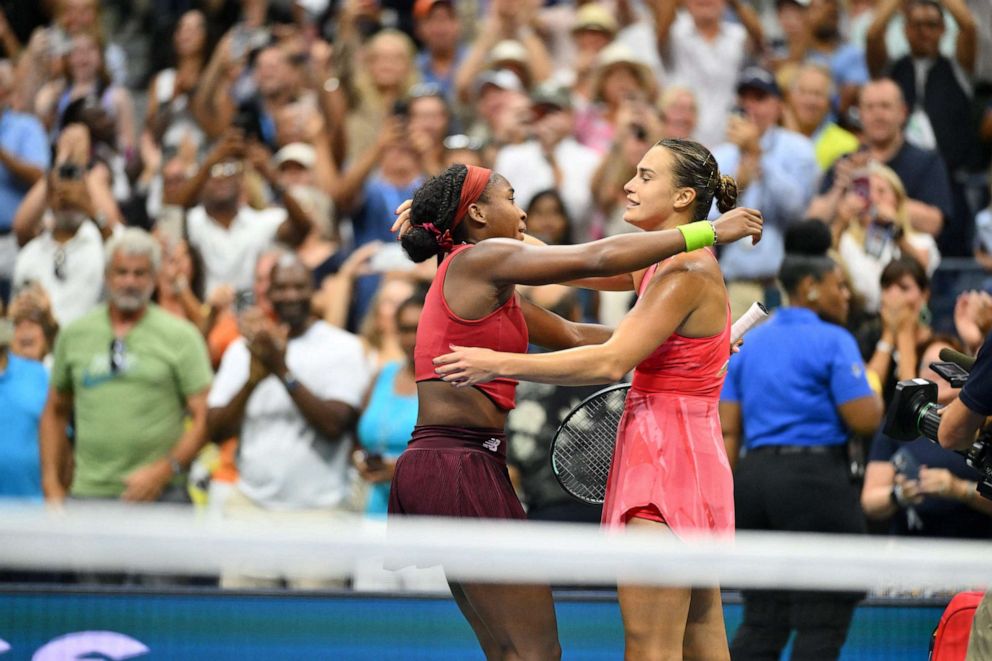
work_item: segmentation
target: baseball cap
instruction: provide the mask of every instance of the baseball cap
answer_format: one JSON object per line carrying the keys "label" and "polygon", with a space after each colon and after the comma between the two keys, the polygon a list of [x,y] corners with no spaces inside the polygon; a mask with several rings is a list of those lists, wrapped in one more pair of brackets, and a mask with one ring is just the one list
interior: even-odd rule
{"label": "baseball cap", "polygon": [[608,33],[612,35],[618,31],[618,24],[616,18],[602,5],[594,2],[586,4],[579,8],[576,13],[576,17],[572,29],[573,31],[586,30],[596,30]]}
{"label": "baseball cap", "polygon": [[491,63],[504,62],[518,62],[525,65],[529,64],[527,50],[522,43],[514,39],[505,39],[496,44],[489,53],[489,60]]}
{"label": "baseball cap", "polygon": [[491,85],[500,89],[520,92],[524,91],[523,86],[518,76],[513,72],[507,69],[485,71],[476,78],[475,90],[477,95],[482,90],[485,85]]}
{"label": "baseball cap", "polygon": [[428,15],[435,5],[442,4],[450,6],[453,8],[454,4],[451,0],[416,0],[413,6],[412,12],[414,17],[418,19],[423,19]]}
{"label": "baseball cap", "polygon": [[570,95],[566,89],[553,83],[545,83],[538,86],[533,92],[531,96],[531,101],[534,106],[552,106],[564,110],[570,109],[572,105]]}
{"label": "baseball cap", "polygon": [[310,145],[305,143],[297,142],[288,144],[279,150],[274,157],[274,161],[277,168],[288,162],[295,162],[307,169],[312,169],[316,162],[316,150]]}
{"label": "baseball cap", "polygon": [[782,96],[780,89],[773,74],[767,70],[760,67],[753,66],[745,68],[738,79],[737,90],[738,93],[748,89],[760,91],[778,97]]}

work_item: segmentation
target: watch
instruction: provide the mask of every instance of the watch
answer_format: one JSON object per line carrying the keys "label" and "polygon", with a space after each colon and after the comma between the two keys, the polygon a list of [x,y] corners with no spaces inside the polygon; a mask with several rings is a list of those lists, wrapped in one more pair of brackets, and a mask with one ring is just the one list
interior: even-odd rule
{"label": "watch", "polygon": [[173,476],[181,475],[184,471],[183,467],[179,460],[174,457],[170,456],[168,459],[170,468]]}
{"label": "watch", "polygon": [[302,384],[295,376],[291,371],[287,370],[282,378],[282,381],[286,389],[291,392],[298,388]]}

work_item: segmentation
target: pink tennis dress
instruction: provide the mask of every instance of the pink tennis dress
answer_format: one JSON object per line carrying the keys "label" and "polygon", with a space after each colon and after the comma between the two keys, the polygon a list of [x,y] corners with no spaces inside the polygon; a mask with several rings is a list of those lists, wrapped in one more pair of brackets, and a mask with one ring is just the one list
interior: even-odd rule
{"label": "pink tennis dress", "polygon": [[[724,330],[718,335],[702,338],[691,338],[674,334],[637,366],[618,430],[618,440],[607,484],[602,521],[608,527],[622,526],[633,516],[662,520],[678,535],[707,534],[734,535],[733,479],[724,444],[718,412],[719,398],[730,353],[730,305]],[[647,270],[638,293],[642,296],[658,265]]]}

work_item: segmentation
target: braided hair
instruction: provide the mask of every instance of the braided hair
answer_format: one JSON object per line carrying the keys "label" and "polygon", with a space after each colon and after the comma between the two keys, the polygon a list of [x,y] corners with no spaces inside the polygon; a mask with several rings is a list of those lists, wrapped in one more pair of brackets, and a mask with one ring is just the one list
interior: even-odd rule
{"label": "braided hair", "polygon": [[[440,244],[438,234],[427,229],[424,225],[429,224],[441,232],[450,232],[452,240],[456,243],[465,241],[468,229],[463,222],[455,228],[455,215],[459,206],[462,188],[468,173],[468,168],[462,164],[455,164],[436,176],[429,178],[413,195],[410,220],[412,227],[401,239],[402,247],[413,261],[422,262],[432,257],[442,255],[447,251]],[[479,202],[487,202],[488,187],[479,198]],[[497,175],[489,179],[491,184]]]}
{"label": "braided hair", "polygon": [[692,188],[696,194],[694,205],[693,220],[704,220],[708,215],[715,197],[718,210],[722,213],[732,209],[737,205],[738,187],[733,177],[720,174],[716,160],[709,150],[697,142],[681,139],[662,139],[655,146],[666,148],[673,156],[674,164],[672,169],[673,185],[678,188]]}

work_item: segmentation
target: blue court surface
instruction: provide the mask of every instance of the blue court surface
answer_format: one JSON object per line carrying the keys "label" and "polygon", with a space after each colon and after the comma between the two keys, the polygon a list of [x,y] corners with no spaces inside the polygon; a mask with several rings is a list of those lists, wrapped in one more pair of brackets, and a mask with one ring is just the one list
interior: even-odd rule
{"label": "blue court surface", "polygon": [[[294,592],[255,593],[225,592],[209,589],[149,592],[120,589],[89,591],[50,586],[36,588],[0,586],[0,661],[31,659],[46,661],[69,658],[112,659],[134,658],[224,661],[230,659],[441,660],[483,659],[470,630],[451,599],[344,592],[313,594]],[[842,660],[926,659],[930,635],[943,609],[939,601],[870,602],[858,607]],[[564,660],[613,660],[622,658],[622,628],[614,592],[562,592],[555,595]],[[731,636],[741,619],[741,606],[734,594],[727,594],[725,612]]]}

